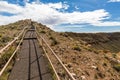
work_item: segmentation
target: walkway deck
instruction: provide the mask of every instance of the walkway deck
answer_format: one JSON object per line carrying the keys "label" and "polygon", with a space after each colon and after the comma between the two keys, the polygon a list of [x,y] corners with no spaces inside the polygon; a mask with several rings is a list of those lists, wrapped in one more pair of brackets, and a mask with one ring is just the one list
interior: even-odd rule
{"label": "walkway deck", "polygon": [[35,31],[33,30],[29,30],[26,34],[24,39],[23,42],[23,43],[20,50],[17,61],[16,61],[11,73],[8,80],[53,80],[49,69],[48,68],[48,62],[45,57],[44,57],[42,53],[42,49],[39,47],[38,42],[36,38]]}

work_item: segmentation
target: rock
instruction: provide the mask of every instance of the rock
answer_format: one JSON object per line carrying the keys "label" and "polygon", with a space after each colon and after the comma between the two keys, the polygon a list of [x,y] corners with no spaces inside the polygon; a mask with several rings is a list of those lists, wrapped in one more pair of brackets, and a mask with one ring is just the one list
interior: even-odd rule
{"label": "rock", "polygon": [[96,69],[98,67],[96,66],[90,66],[94,69]]}
{"label": "rock", "polygon": [[118,60],[117,61],[120,65],[120,60]]}
{"label": "rock", "polygon": [[19,58],[15,59],[18,61],[21,59]]}
{"label": "rock", "polygon": [[81,72],[83,71],[79,68],[76,69]]}
{"label": "rock", "polygon": [[85,80],[86,78],[83,74],[81,77],[81,80]]}

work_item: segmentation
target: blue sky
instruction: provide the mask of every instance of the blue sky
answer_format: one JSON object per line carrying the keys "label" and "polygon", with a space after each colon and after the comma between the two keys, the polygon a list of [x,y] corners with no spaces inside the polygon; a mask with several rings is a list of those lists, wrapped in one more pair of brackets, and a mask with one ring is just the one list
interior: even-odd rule
{"label": "blue sky", "polygon": [[23,19],[31,19],[38,22],[46,25],[52,29],[56,31],[63,32],[65,31],[70,32],[116,32],[120,31],[120,10],[120,0],[0,0],[0,25],[3,25],[7,24]]}

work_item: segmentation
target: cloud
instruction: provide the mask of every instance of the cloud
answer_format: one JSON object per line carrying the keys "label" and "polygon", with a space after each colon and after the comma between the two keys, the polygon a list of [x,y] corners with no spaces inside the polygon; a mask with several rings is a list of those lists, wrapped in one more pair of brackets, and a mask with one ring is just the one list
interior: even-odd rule
{"label": "cloud", "polygon": [[25,3],[29,2],[29,0],[24,0]]}
{"label": "cloud", "polygon": [[120,0],[110,0],[107,2],[120,2]]}
{"label": "cloud", "polygon": [[50,3],[46,4],[51,8],[58,9],[68,9],[69,7],[70,6],[64,3],[63,5],[62,2],[60,2],[58,3],[53,4],[55,3]]}
{"label": "cloud", "polygon": [[35,3],[26,3],[26,5],[24,6],[17,5],[15,4],[11,4],[5,1],[0,1],[0,12],[5,12],[15,14],[15,15],[10,16],[0,15],[0,25],[2,25],[17,21],[17,20],[26,19],[31,19],[35,21],[39,22],[43,24],[45,24],[49,26],[52,26],[64,24],[89,24],[95,26],[120,26],[120,22],[115,22],[103,21],[109,19],[110,15],[106,10],[102,9],[91,11],[84,12],[76,11],[70,13],[68,12],[62,12],[59,10],[64,9],[66,10],[70,6],[65,3],[60,2],[58,3],[46,3],[48,4],[40,3],[39,4],[34,2]]}
{"label": "cloud", "polygon": [[63,13],[61,17],[63,16],[66,20],[65,22],[64,20],[64,22],[72,24],[76,24],[80,23],[78,24],[83,23],[87,23],[92,24],[102,20],[108,18],[109,15],[110,14],[103,9],[99,9],[101,10],[97,10],[85,12],[79,12],[67,13]]}
{"label": "cloud", "polygon": [[40,0],[36,0],[36,3],[39,4],[40,2]]}
{"label": "cloud", "polygon": [[4,12],[15,13],[16,14],[22,11],[22,7],[19,6],[14,4],[11,4],[5,1],[0,1],[0,12]]}
{"label": "cloud", "polygon": [[92,24],[95,26],[120,26],[120,22],[110,21],[112,22],[107,21],[105,22],[100,22]]}

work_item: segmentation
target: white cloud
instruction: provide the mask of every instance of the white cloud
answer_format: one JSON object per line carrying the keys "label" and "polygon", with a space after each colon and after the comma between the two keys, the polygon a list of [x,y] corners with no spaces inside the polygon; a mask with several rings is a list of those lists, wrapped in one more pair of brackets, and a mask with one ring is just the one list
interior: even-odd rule
{"label": "white cloud", "polygon": [[120,0],[110,0],[107,2],[120,2]]}
{"label": "white cloud", "polygon": [[0,1],[0,12],[6,12],[10,13],[15,14],[17,15],[9,16],[0,15],[0,25],[6,24],[17,21],[17,20],[26,19],[31,19],[35,21],[40,22],[42,23],[50,26],[62,24],[87,24],[85,23],[90,24],[96,26],[120,26],[120,22],[104,22],[104,20],[109,18],[110,16],[110,14],[103,9],[96,10],[92,11],[85,12],[75,11],[70,13],[68,12],[60,12],[59,9],[66,9],[70,6],[65,3],[60,3],[62,2],[56,3],[50,3],[46,4],[40,3],[39,4],[33,3],[25,3],[27,4],[23,7],[18,5],[8,3],[5,1]]}
{"label": "white cloud", "polygon": [[109,15],[110,14],[103,9],[99,9],[101,10],[97,10],[89,12],[80,12],[66,13],[62,14],[62,16],[67,20],[63,22],[73,24],[84,23],[88,23],[92,24],[107,18]]}
{"label": "white cloud", "polygon": [[52,8],[59,9],[63,8],[62,3],[60,2],[55,4],[53,3],[49,3],[48,6]]}
{"label": "white cloud", "polygon": [[18,13],[22,11],[22,7],[20,7],[20,6],[8,3],[5,1],[0,1],[0,12],[5,12],[14,13],[14,14]]}
{"label": "white cloud", "polygon": [[60,2],[58,3],[53,4],[55,3],[48,3],[47,5],[52,8],[57,9],[68,9],[69,5],[65,4],[66,3],[62,4],[62,2]]}
{"label": "white cloud", "polygon": [[69,7],[70,6],[64,3],[63,6],[64,9],[68,9]]}
{"label": "white cloud", "polygon": [[29,2],[29,0],[24,0],[25,3]]}
{"label": "white cloud", "polygon": [[40,0],[36,0],[36,3],[39,4],[40,2]]}
{"label": "white cloud", "polygon": [[113,22],[115,21],[111,22],[113,21],[109,22],[107,21],[105,22],[99,22],[92,24],[95,26],[120,26],[120,22]]}

